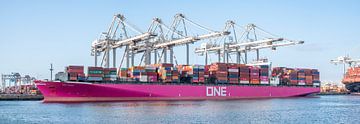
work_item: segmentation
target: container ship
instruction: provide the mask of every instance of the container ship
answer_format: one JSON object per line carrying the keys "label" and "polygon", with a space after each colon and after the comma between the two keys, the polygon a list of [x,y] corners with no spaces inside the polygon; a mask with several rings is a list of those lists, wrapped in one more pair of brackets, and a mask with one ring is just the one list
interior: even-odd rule
{"label": "container ship", "polygon": [[342,83],[345,85],[346,89],[353,93],[360,93],[360,67],[352,67],[348,68],[346,73],[345,74],[344,78],[342,79]]}
{"label": "container ship", "polygon": [[[120,14],[115,14],[107,32],[102,33],[101,37],[93,42],[91,48],[91,55],[94,56],[95,62],[94,67],[88,67],[85,74],[85,66],[67,66],[64,72],[60,72],[55,75],[56,81],[43,81],[39,80],[35,83],[44,96],[44,102],[84,102],[107,101],[152,100],[192,100],[260,98],[279,98],[305,96],[320,92],[320,87],[319,71],[314,69],[276,67],[272,68],[270,63],[262,63],[248,64],[247,59],[247,52],[256,51],[257,59],[259,62],[259,50],[269,48],[274,51],[279,47],[292,45],[303,44],[305,41],[295,41],[277,37],[262,29],[253,24],[248,24],[245,31],[233,21],[227,21],[223,31],[215,31],[192,20],[181,14],[175,14],[172,26],[167,26],[158,18],[154,18],[147,32],[141,31],[128,22],[126,18]],[[205,57],[205,64],[189,64],[189,45],[199,41],[205,40],[212,41],[217,39],[222,39],[227,41],[202,43],[200,48],[195,48],[195,53]],[[183,51],[186,56],[186,64],[181,65],[177,63],[173,48],[179,46],[186,46]],[[116,65],[116,53],[119,49],[124,50],[120,66]],[[214,53],[218,55],[217,61],[208,65],[209,54]],[[135,66],[134,55],[142,54],[139,66]],[[203,34],[190,34],[190,32],[197,32],[199,29],[209,33]],[[228,61],[236,53],[236,62]],[[101,57],[101,66],[97,65],[98,57]],[[109,67],[111,59],[113,62],[113,68]],[[186,25],[191,24],[195,30]],[[162,51],[160,55],[157,51]],[[242,33],[237,35],[234,33]]]}
{"label": "container ship", "polygon": [[[360,91],[360,60],[358,59],[353,59],[348,56],[340,56],[333,60],[331,60],[331,63],[336,64],[344,64],[344,74],[343,78],[341,82],[345,85],[346,89],[350,91],[352,93],[359,93]],[[347,63],[349,67],[348,67],[346,71],[346,65]]]}
{"label": "container ship", "polygon": [[136,66],[129,68],[122,68],[118,69],[114,68],[88,67],[87,77],[85,77],[83,66],[68,66],[65,73],[59,73],[55,76],[57,81],[35,81],[37,86],[44,96],[44,102],[84,102],[107,101],[155,100],[191,100],[232,99],[255,98],[277,98],[290,97],[307,96],[320,91],[319,87],[320,83],[318,70],[314,69],[297,69],[281,67],[275,67],[271,72],[268,65],[254,66],[249,66],[242,64],[214,63],[206,66],[200,65],[179,65],[174,67],[172,64],[164,64],[141,66]]}

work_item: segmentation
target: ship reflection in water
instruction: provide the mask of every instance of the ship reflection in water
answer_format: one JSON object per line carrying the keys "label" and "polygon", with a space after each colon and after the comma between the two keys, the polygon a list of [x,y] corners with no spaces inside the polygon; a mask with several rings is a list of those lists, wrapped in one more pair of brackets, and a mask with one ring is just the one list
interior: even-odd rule
{"label": "ship reflection in water", "polygon": [[338,95],[336,96],[306,97],[277,99],[253,99],[231,100],[224,101],[222,100],[213,101],[209,100],[203,101],[161,101],[127,102],[108,102],[86,103],[43,103],[39,101],[6,101],[0,102],[1,111],[0,112],[0,122],[3,123],[90,123],[171,123],[175,122],[180,123],[267,123],[356,123],[360,121],[357,113],[360,111],[360,97],[352,95]]}

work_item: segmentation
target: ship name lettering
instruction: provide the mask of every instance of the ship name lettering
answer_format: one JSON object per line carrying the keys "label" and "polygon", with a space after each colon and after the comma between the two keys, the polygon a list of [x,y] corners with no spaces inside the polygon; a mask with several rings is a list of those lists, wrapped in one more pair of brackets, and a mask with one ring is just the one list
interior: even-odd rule
{"label": "ship name lettering", "polygon": [[226,91],[226,87],[206,87],[206,96],[227,96]]}

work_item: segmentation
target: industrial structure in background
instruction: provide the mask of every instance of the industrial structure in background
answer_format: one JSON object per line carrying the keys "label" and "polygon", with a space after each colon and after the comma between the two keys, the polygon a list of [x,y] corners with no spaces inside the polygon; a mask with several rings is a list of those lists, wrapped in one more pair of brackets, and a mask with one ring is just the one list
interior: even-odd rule
{"label": "industrial structure in background", "polygon": [[[112,52],[112,67],[116,67],[116,54],[118,49],[123,48],[124,53],[121,57],[121,62],[119,66],[121,69],[125,60],[125,67],[127,68],[135,66],[134,56],[140,54],[141,58],[139,65],[145,65],[163,63],[169,63],[174,64],[174,58],[177,65],[176,58],[174,55],[173,48],[179,46],[186,46],[185,52],[186,58],[186,65],[190,65],[189,60],[189,45],[199,41],[208,40],[209,42],[203,44],[198,48],[194,52],[200,55],[205,55],[205,65],[208,65],[208,53],[214,53],[218,55],[218,62],[229,62],[229,58],[232,54],[236,54],[236,63],[240,64],[241,63],[248,64],[248,52],[255,51],[257,55],[256,60],[259,61],[260,49],[270,48],[274,51],[278,47],[300,44],[304,44],[304,41],[294,41],[283,38],[268,32],[259,27],[254,24],[249,24],[243,27],[238,25],[233,21],[227,21],[223,30],[219,31],[213,30],[207,27],[193,21],[188,18],[183,14],[176,14],[170,26],[164,24],[160,18],[154,18],[147,31],[142,31],[132,24],[128,22],[124,16],[120,14],[114,15],[114,17],[107,31],[101,34],[100,38],[96,40],[92,43],[91,55],[94,56],[95,62],[95,67],[99,66],[109,68],[111,60],[110,56]],[[189,32],[203,32],[200,34],[192,34]],[[101,61],[100,66],[98,63],[98,57],[101,57]]]}
{"label": "industrial structure in background", "polygon": [[2,74],[1,77],[1,89],[0,93],[11,94],[36,94],[38,91],[34,83],[35,78],[28,75],[22,76],[21,77],[20,73],[13,73],[9,74]]}
{"label": "industrial structure in background", "polygon": [[[344,73],[342,81],[343,84],[345,84],[346,88],[347,89],[351,92],[360,92],[360,59],[353,59],[348,56],[341,56],[333,60],[331,60],[331,64],[332,63],[336,65],[339,64],[343,64]],[[346,66],[347,64],[348,66],[348,67]]]}
{"label": "industrial structure in background", "polygon": [[335,83],[326,82],[322,82],[321,89],[321,94],[326,94],[324,95],[329,94],[329,95],[336,94],[348,94],[349,92],[344,85],[338,85]]}

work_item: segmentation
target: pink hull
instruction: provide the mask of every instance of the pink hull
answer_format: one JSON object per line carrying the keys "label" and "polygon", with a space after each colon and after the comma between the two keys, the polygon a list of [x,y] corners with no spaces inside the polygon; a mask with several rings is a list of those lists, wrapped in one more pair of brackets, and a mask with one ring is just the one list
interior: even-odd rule
{"label": "pink hull", "polygon": [[219,99],[231,99],[254,98],[279,98],[288,97],[305,96],[311,94],[320,92],[320,87],[306,87],[284,86],[252,86],[230,85],[192,85],[186,84],[178,85],[172,84],[168,85],[154,84],[93,84],[89,83],[67,82],[48,82],[36,81],[36,84],[44,96],[44,102],[80,102],[103,101],[118,101],[141,100],[196,100]]}

